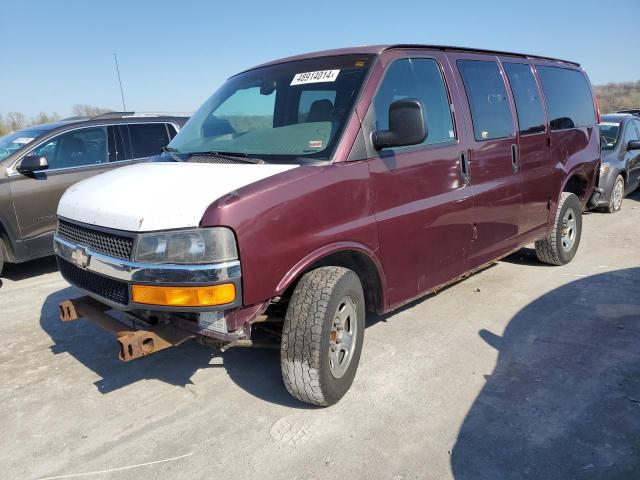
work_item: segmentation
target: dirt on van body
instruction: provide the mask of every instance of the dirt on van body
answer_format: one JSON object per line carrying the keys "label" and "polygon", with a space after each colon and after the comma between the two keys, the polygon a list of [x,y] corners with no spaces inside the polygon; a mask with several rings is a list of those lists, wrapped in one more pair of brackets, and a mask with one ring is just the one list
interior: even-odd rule
{"label": "dirt on van body", "polygon": [[108,334],[83,321],[62,324],[58,319],[57,303],[80,293],[64,283],[51,259],[9,267],[0,292],[0,431],[3,435],[0,463],[3,478],[44,478],[98,472],[90,478],[266,478],[270,479],[353,478],[418,479],[637,478],[640,474],[640,193],[624,201],[622,212],[612,215],[592,213],[585,216],[582,242],[575,260],[564,268],[538,264],[532,250],[526,248],[486,270],[391,315],[369,318],[360,368],[350,392],[334,407],[319,410],[291,399],[282,382],[278,350],[232,349],[222,354],[194,342],[125,364],[118,361],[116,343]]}

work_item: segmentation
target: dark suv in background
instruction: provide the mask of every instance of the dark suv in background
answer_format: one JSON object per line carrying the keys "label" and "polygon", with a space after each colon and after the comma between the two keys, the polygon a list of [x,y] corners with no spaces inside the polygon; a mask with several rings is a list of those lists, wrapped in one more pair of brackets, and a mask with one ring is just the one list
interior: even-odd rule
{"label": "dark suv in background", "polygon": [[133,112],[113,112],[91,117],[76,117],[53,123],[32,126],[0,137],[0,273],[5,262],[20,262],[53,254],[53,235],[56,225],[56,210],[60,197],[69,186],[88,177],[122,166],[141,161],[159,153],[177,133],[187,120],[188,116],[149,114],[137,114]]}

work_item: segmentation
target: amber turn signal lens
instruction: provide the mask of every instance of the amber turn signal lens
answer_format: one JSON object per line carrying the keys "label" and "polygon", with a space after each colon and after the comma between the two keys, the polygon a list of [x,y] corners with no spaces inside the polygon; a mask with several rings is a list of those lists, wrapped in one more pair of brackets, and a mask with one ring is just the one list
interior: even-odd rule
{"label": "amber turn signal lens", "polygon": [[189,287],[167,286],[139,285],[133,285],[132,290],[133,302],[143,304],[169,306],[202,307],[227,304],[233,302],[236,297],[236,292],[235,285],[230,283],[220,285]]}

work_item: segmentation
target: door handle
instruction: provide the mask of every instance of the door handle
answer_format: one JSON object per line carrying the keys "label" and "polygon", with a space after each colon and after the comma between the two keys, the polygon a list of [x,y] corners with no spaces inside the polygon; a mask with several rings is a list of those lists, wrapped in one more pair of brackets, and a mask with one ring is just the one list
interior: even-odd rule
{"label": "door handle", "polygon": [[513,144],[511,146],[512,167],[514,173],[518,171],[518,154],[517,145]]}
{"label": "door handle", "polygon": [[464,185],[468,185],[470,182],[469,154],[468,152],[467,152],[460,152],[460,160],[461,178]]}

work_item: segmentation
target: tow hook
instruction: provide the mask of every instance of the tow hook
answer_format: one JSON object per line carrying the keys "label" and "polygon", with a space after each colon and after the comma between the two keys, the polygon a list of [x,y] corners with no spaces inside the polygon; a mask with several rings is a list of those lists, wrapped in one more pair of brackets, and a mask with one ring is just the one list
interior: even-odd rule
{"label": "tow hook", "polygon": [[66,322],[75,321],[80,318],[84,318],[114,335],[120,347],[119,359],[127,362],[173,346],[177,346],[195,337],[193,333],[179,329],[169,324],[160,325],[144,330],[128,329],[126,325],[105,313],[109,307],[89,297],[65,300],[59,304],[61,321]]}

